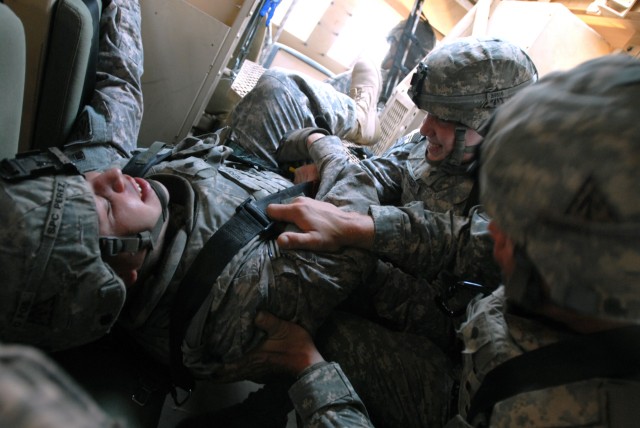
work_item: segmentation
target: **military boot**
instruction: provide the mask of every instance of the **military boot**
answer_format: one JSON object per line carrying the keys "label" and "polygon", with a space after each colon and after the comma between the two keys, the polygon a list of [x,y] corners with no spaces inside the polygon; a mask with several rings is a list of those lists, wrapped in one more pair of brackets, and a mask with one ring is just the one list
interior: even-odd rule
{"label": "military boot", "polygon": [[356,102],[357,112],[357,128],[344,137],[346,140],[362,145],[372,145],[380,138],[380,126],[377,109],[378,98],[380,94],[382,77],[379,68],[371,59],[362,58],[355,65],[352,72],[349,96]]}

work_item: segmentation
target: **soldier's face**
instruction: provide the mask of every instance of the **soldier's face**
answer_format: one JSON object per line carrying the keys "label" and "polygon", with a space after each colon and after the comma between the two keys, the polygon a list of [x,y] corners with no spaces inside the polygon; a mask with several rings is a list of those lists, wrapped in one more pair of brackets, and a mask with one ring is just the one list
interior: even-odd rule
{"label": "soldier's face", "polygon": [[85,176],[93,191],[99,219],[99,228],[101,236],[123,236],[135,234],[152,229],[162,213],[162,206],[160,200],[147,180],[140,178],[134,178],[127,175],[123,175],[120,169],[113,168],[101,173],[95,172],[86,173]]}
{"label": "soldier's face", "polygon": [[[425,155],[428,160],[434,162],[442,161],[450,155],[454,148],[455,140],[455,130],[457,126],[462,126],[458,123],[441,119],[434,115],[427,113],[420,128],[420,133],[429,139]],[[467,128],[465,135],[465,145],[470,146],[477,145],[482,141],[482,137],[473,129]],[[471,152],[464,155],[463,162],[469,162],[474,156]]]}

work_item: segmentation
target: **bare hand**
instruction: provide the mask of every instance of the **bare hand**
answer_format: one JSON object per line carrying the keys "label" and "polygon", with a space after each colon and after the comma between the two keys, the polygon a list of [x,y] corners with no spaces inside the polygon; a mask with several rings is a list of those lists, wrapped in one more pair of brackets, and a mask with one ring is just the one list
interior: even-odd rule
{"label": "bare hand", "polygon": [[260,311],[255,318],[255,325],[267,333],[267,337],[261,345],[248,353],[238,361],[226,365],[225,370],[243,374],[244,378],[255,382],[262,383],[275,376],[284,375],[296,377],[309,366],[324,360],[317,349],[309,333],[302,327],[297,324],[280,319],[268,312]]}
{"label": "bare hand", "polygon": [[345,246],[350,246],[368,249],[372,247],[374,232],[373,220],[367,215],[346,212],[331,204],[305,197],[300,197],[287,204],[272,204],[267,207],[267,213],[272,219],[295,224],[302,232],[287,231],[280,234],[277,240],[278,245],[283,249],[305,249],[319,251],[336,251]]}
{"label": "bare hand", "polygon": [[294,174],[294,184],[297,184],[305,182],[319,181],[320,177],[319,176],[319,172],[315,164],[306,164],[295,169]]}

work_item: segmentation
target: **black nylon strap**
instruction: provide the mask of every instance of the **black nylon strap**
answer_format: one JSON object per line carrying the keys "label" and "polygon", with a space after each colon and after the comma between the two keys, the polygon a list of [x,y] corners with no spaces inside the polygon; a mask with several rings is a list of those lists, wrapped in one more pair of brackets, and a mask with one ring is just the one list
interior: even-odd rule
{"label": "black nylon strap", "polygon": [[505,399],[522,393],[595,378],[623,378],[640,374],[640,326],[629,326],[620,328],[579,336],[528,352],[502,363],[487,374],[480,387],[474,395],[466,420],[473,425],[474,419],[481,414],[490,415],[494,405]]}
{"label": "black nylon strap", "polygon": [[9,158],[3,159],[0,163],[0,177],[8,181],[16,181],[46,175],[69,174],[80,174],[74,163],[57,147],[50,147],[45,150],[20,153],[13,158]]}
{"label": "black nylon strap", "polygon": [[167,148],[164,152],[161,151],[167,147],[166,143],[158,142],[154,142],[148,149],[137,153],[132,157],[122,169],[123,174],[129,175],[133,177],[144,177],[151,167],[163,161],[172,154],[172,150]]}
{"label": "black nylon strap", "polygon": [[301,195],[310,195],[313,187],[313,182],[306,182],[288,188],[256,201],[248,199],[236,209],[236,214],[221,226],[209,239],[201,250],[188,270],[179,287],[172,307],[170,333],[170,354],[171,368],[175,385],[187,390],[193,389],[194,383],[193,378],[182,362],[181,344],[188,326],[193,317],[204,301],[216,279],[229,262],[242,247],[259,234],[266,236],[270,233],[275,223],[268,218],[265,211],[268,204],[273,203],[281,203],[293,197]]}

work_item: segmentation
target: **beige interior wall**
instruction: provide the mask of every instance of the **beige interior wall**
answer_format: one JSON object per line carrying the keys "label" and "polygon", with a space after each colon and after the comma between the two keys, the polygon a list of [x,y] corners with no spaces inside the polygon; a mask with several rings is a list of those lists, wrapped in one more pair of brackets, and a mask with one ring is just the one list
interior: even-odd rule
{"label": "beige interior wall", "polygon": [[434,29],[441,34],[445,35],[449,33],[454,26],[462,19],[473,6],[474,5],[467,1],[443,0],[426,0],[423,5],[423,12]]}
{"label": "beige interior wall", "polygon": [[517,44],[527,51],[537,65],[540,76],[555,70],[566,69],[592,58],[610,53],[612,49],[611,45],[599,34],[567,9],[564,5],[557,3],[511,1],[503,1],[498,3],[488,22],[487,33],[491,35],[504,38]]}
{"label": "beige interior wall", "polygon": [[187,0],[187,2],[212,17],[222,22],[227,26],[231,26],[237,17],[240,10],[245,1],[239,0]]}
{"label": "beige interior wall", "polygon": [[[337,74],[347,70],[348,68],[327,56],[328,51],[335,42],[338,36],[355,9],[358,0],[334,0],[329,7],[324,15],[319,22],[315,24],[314,28],[307,41],[301,41],[284,30],[277,41],[294,49],[312,59]],[[295,8],[304,7],[303,0],[298,2]],[[274,25],[274,34],[278,31],[278,27]]]}
{"label": "beige interior wall", "polygon": [[144,73],[142,77],[142,85],[144,100],[144,111],[138,145],[146,148],[155,141],[174,142],[184,119],[200,89],[212,62],[229,30],[228,26],[182,0],[145,0],[141,2],[142,32],[144,48]]}
{"label": "beige interior wall", "polygon": [[321,81],[325,80],[329,77],[312,66],[300,61],[301,60],[287,52],[280,49],[275,56],[270,66],[270,68],[278,67],[291,70],[295,70],[300,73]]}
{"label": "beige interior wall", "polygon": [[[227,72],[226,67],[251,16],[259,4],[259,0],[251,0],[223,2],[218,0],[202,2],[200,6],[209,8],[207,13],[194,5],[197,0],[141,0],[143,42],[145,49],[145,70],[142,81],[145,109],[138,144],[144,148],[156,141],[175,143],[187,136],[202,115],[222,75]],[[225,9],[224,5],[238,9],[230,25],[212,16]]]}

